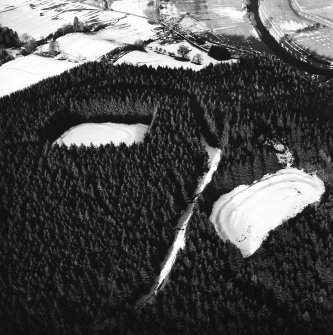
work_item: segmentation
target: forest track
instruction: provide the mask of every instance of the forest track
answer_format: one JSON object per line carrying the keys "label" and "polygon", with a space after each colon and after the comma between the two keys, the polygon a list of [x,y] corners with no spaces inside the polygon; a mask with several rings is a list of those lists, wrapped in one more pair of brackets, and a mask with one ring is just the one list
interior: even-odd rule
{"label": "forest track", "polygon": [[178,221],[176,228],[177,232],[175,239],[166,256],[160,273],[155,283],[148,294],[139,299],[135,306],[135,310],[140,309],[154,297],[159,290],[163,288],[166,283],[177,257],[177,255],[180,249],[184,249],[186,244],[186,233],[188,224],[191,218],[198,199],[201,194],[204,190],[206,186],[210,183],[215,172],[216,171],[220,161],[222,152],[221,149],[212,148],[207,143],[204,138],[201,138],[209,156],[209,170],[200,179],[195,192],[194,200],[187,207],[185,211]]}

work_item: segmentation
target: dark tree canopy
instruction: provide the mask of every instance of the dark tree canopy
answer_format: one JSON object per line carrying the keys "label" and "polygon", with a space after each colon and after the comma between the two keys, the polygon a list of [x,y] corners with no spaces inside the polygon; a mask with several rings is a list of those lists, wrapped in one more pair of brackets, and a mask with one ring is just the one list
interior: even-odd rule
{"label": "dark tree canopy", "polygon": [[[324,84],[300,78],[294,69],[273,58],[250,56],[234,64],[211,65],[199,72],[181,69],[137,67],[127,65],[111,66],[105,62],[86,64],[0,99],[0,202],[1,214],[0,237],[0,331],[5,334],[217,334],[330,334],[333,319],[332,242],[333,195],[332,190],[333,136],[332,132],[333,88],[330,83]],[[326,192],[319,206],[311,207],[273,232],[254,256],[244,260],[233,245],[219,239],[208,219],[213,202],[222,194],[241,184],[248,183],[280,168],[273,149],[264,144],[268,137],[284,140],[295,154],[297,167],[316,172],[326,183]],[[152,302],[138,311],[133,310],[137,299],[149,291],[159,273],[161,264],[176,234],[175,225],[194,193],[198,179],[207,169],[207,156],[201,141],[202,133],[210,145],[220,147],[224,152],[217,172],[201,197],[190,222],[185,250],[180,253],[168,282]],[[141,122],[152,125],[141,144],[115,146],[111,143],[100,147],[65,147],[52,144],[66,129],[84,122],[113,122],[132,123]]]}

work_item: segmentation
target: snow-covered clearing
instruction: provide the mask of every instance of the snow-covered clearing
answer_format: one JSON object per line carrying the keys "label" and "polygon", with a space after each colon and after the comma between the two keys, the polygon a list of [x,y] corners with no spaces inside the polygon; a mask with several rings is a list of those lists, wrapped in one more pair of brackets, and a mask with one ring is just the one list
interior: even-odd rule
{"label": "snow-covered clearing", "polygon": [[52,58],[38,56],[36,55],[30,55],[25,57],[20,57],[12,61],[6,63],[0,67],[0,97],[11,93],[29,86],[49,77],[57,75],[76,66],[76,64],[65,61],[59,61]]}
{"label": "snow-covered clearing", "polygon": [[239,186],[232,191],[219,198],[214,204],[210,219],[214,226],[218,234],[224,241],[229,240],[239,248],[244,257],[252,255],[259,247],[270,231],[276,228],[284,222],[300,213],[307,205],[319,201],[325,190],[324,183],[315,175],[310,175],[302,171],[295,168],[288,168],[277,171],[275,174],[269,174],[265,176],[251,185],[243,185]]}
{"label": "snow-covered clearing", "polygon": [[121,142],[127,145],[142,141],[148,129],[148,125],[140,124],[141,123],[135,124],[107,123],[85,123],[71,128],[67,131],[58,139],[54,142],[59,145],[63,144],[67,146],[75,145],[80,146],[81,144],[87,146],[91,145],[96,146],[105,145],[111,143],[118,146]]}

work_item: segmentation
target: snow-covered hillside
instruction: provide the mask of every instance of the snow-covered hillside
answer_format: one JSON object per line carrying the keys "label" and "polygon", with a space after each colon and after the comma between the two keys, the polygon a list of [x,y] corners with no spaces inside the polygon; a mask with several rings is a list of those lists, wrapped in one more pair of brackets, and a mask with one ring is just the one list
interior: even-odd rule
{"label": "snow-covered hillside", "polygon": [[71,61],[76,61],[80,62],[85,61],[96,61],[102,56],[119,46],[119,44],[110,40],[100,38],[98,35],[90,35],[82,33],[74,33],[58,38],[57,41],[59,45],[59,50],[63,56],[67,59]]}
{"label": "snow-covered hillside", "polygon": [[[174,43],[170,43],[161,45],[158,41],[149,44],[149,48],[146,48],[146,52],[136,51],[127,54],[118,60],[116,64],[128,63],[140,66],[141,65],[145,65],[154,67],[163,66],[161,67],[182,68],[187,68],[192,69],[198,71],[205,67],[211,63],[213,64],[222,63],[210,57],[204,52],[192,46],[186,41]],[[178,59],[174,57],[170,57],[167,53],[174,53],[177,57],[177,51],[180,45],[183,45],[187,47],[191,50],[188,55],[190,60],[196,55],[200,54],[202,58],[202,61],[200,65],[193,63],[189,61],[183,61]],[[155,52],[156,48],[161,49],[166,52],[162,53]],[[225,62],[233,63],[237,60],[229,60]]]}
{"label": "snow-covered hillside", "polygon": [[[85,24],[109,24],[105,28],[97,32],[68,34],[57,38],[57,43],[60,54],[56,59],[41,57],[33,55],[11,61],[0,67],[0,97],[15,91],[22,89],[43,79],[59,74],[76,65],[58,59],[65,59],[75,63],[90,61],[98,61],[102,56],[119,47],[130,44],[134,44],[140,41],[153,41],[142,51],[136,51],[122,54],[115,64],[128,63],[136,65],[146,65],[154,67],[161,66],[175,68],[189,68],[198,71],[211,63],[215,64],[219,62],[211,58],[205,53],[185,41],[174,43],[170,42],[166,43],[163,39],[162,26],[153,23],[145,17],[146,8],[151,7],[148,1],[136,2],[137,6],[132,5],[130,0],[114,1],[111,5],[112,10],[104,10],[91,1],[75,2],[60,0],[28,0],[24,1],[14,0],[3,0],[0,4],[0,20],[1,24],[17,31],[21,35],[26,32],[37,40],[54,32],[65,24],[72,24],[75,16]],[[188,55],[191,60],[195,55],[200,54],[202,59],[200,65],[187,61],[180,60],[170,54],[177,55],[177,50],[181,44],[186,46],[191,50]],[[46,44],[38,48],[37,53],[48,52],[49,46]]]}
{"label": "snow-covered hillside", "polygon": [[28,0],[24,1],[18,0],[0,0],[0,22],[3,26],[7,26],[16,31],[20,35],[27,33],[37,40],[42,36],[46,37],[49,34],[54,32],[65,24],[73,23],[73,19],[76,15],[79,20],[88,24],[109,23],[115,23],[119,18],[124,17],[124,14],[112,11],[104,11],[100,9],[82,2],[78,2],[61,0]]}
{"label": "snow-covered hillside", "polygon": [[58,61],[52,58],[35,55],[31,55],[18,58],[5,64],[0,67],[0,97],[27,87],[51,76],[59,74],[76,66],[77,64],[65,61]]}

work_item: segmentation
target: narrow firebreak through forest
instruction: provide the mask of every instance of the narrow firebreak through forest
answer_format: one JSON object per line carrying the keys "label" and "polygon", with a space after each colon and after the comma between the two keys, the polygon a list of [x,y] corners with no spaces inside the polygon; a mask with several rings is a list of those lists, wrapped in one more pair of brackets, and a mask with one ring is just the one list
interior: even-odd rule
{"label": "narrow firebreak through forest", "polygon": [[[329,334],[333,324],[333,287],[332,274],[333,246],[332,223],[333,215],[332,166],[333,148],[332,85],[302,80],[293,69],[273,58],[252,56],[232,65],[209,66],[200,72],[178,69],[136,67],[125,65],[113,67],[103,63],[88,63],[0,100],[1,172],[0,197],[1,201],[0,286],[0,332],[6,334],[239,334]],[[268,173],[280,169],[273,149],[265,144],[267,138],[282,138],[294,153],[297,167],[316,172],[325,181],[326,192],[320,204],[310,207],[272,233],[255,255],[245,260],[234,246],[219,239],[208,219],[213,202],[222,194],[241,184],[248,184]],[[207,155],[199,138],[202,132],[211,144],[223,148],[223,156],[217,172],[203,194],[191,220],[185,249],[179,256],[167,284],[154,300],[139,311],[133,309],[136,299],[148,292],[160,270],[160,265],[175,236],[174,226],[193,195],[198,179],[207,169]],[[63,131],[78,123],[102,121],[130,123],[151,121],[154,112],[154,121],[143,142],[131,145],[66,148],[51,144]]]}

